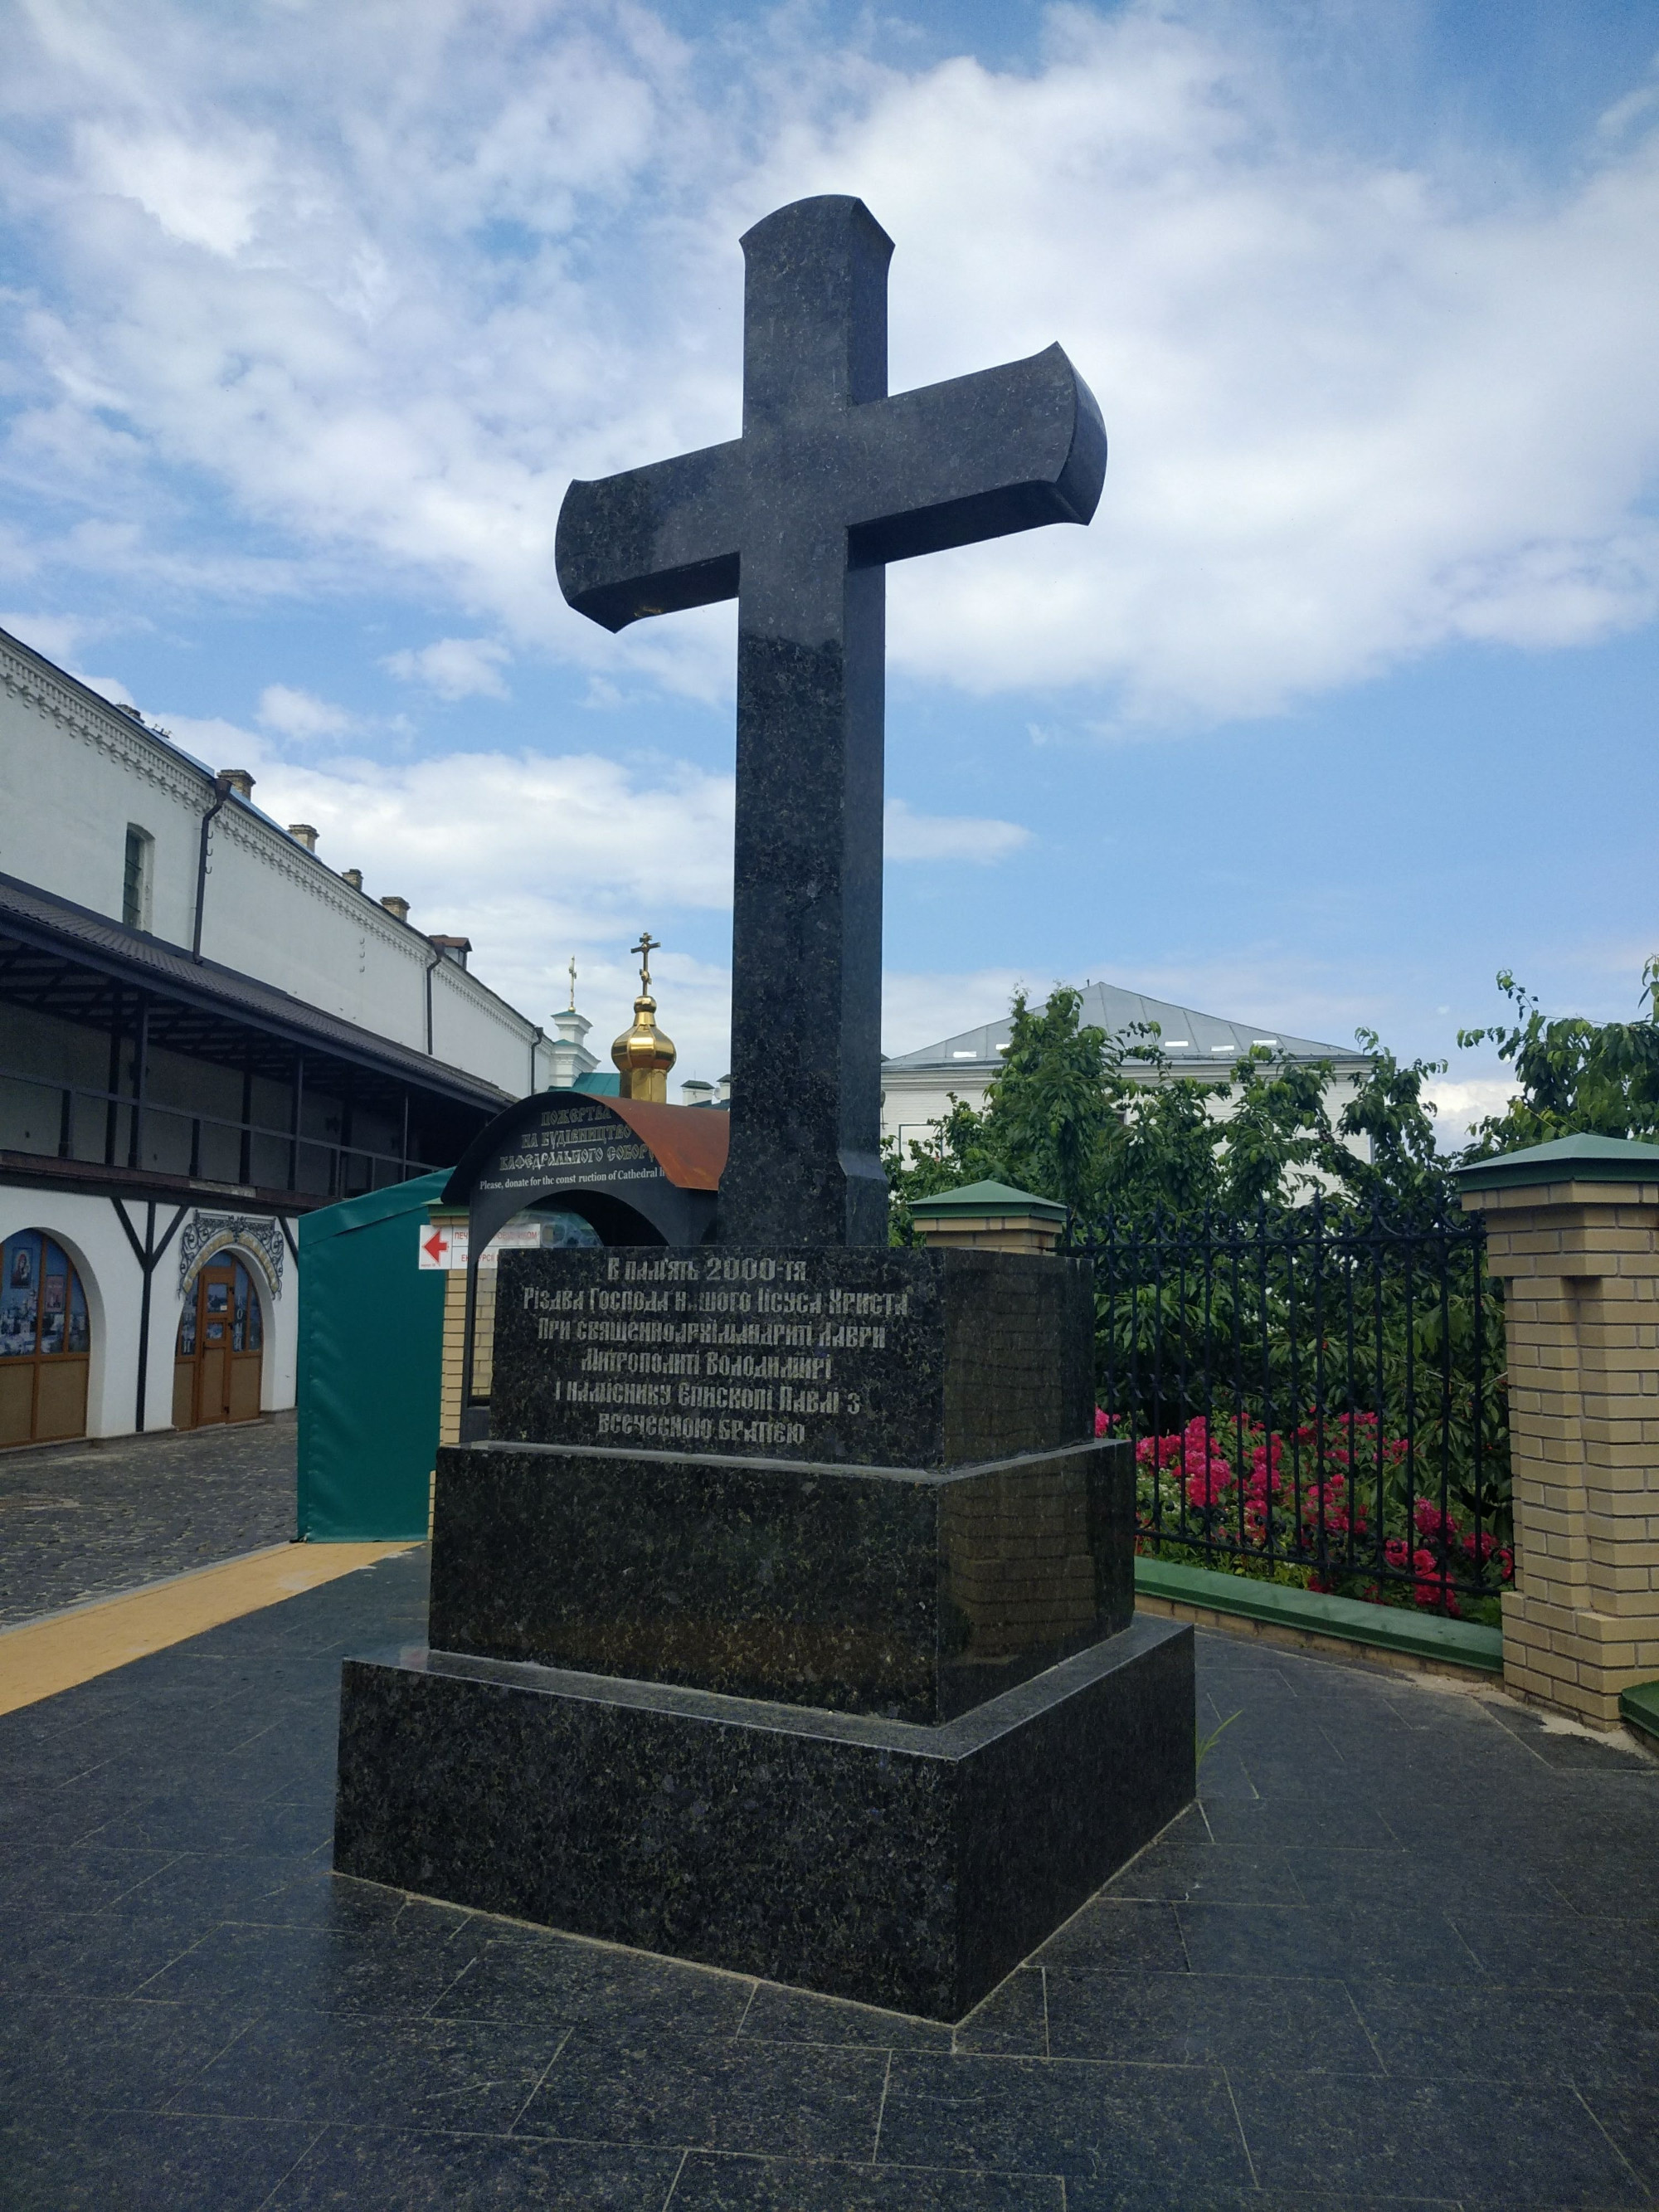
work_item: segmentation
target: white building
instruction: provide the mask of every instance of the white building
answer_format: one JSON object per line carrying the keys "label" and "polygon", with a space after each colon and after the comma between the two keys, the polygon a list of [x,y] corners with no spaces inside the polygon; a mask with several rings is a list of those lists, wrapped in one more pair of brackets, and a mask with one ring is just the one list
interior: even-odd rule
{"label": "white building", "polygon": [[[1267,1047],[1281,1062],[1332,1065],[1325,1100],[1333,1121],[1364,1079],[1371,1063],[1357,1048],[1326,1044],[1255,1024],[1214,1016],[1104,983],[1091,983],[1083,989],[1080,1024],[1120,1035],[1139,1024],[1157,1024],[1168,1071],[1126,1066],[1131,1078],[1151,1084],[1189,1076],[1218,1086],[1228,1079],[1236,1062],[1257,1046]],[[952,1098],[979,1109],[1012,1036],[1012,1017],[1006,1017],[883,1061],[882,1134],[908,1149],[927,1140],[932,1131],[950,1113]],[[1224,1115],[1228,1103],[1218,1098],[1214,1110]]]}
{"label": "white building", "polygon": [[319,857],[308,824],[279,825],[259,811],[245,770],[204,769],[132,711],[115,707],[17,640],[0,631],[0,1445],[245,1417],[294,1402],[295,1218],[308,1208],[449,1164],[501,1106],[562,1076],[570,1054],[469,971],[466,939],[422,934],[395,894],[377,899]]}

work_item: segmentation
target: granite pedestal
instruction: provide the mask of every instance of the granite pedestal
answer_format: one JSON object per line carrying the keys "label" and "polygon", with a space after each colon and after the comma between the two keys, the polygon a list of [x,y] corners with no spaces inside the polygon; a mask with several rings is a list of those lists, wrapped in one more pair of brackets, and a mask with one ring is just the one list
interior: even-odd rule
{"label": "granite pedestal", "polygon": [[823,1991],[946,2019],[957,2019],[1190,1801],[1194,1784],[1191,1631],[1133,1619],[1133,1461],[1127,1444],[1093,1439],[1088,1354],[1092,1301],[1087,1264],[1019,1255],[830,1250],[506,1254],[498,1292],[491,1440],[440,1453],[428,1645],[349,1662],[343,1683],[335,1865],[362,1878]]}

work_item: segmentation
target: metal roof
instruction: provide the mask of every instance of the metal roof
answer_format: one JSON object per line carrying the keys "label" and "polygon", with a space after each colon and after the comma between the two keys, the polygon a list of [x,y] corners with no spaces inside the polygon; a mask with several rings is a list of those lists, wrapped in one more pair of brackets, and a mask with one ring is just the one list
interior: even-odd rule
{"label": "metal roof", "polygon": [[485,1080],[329,1014],[264,981],[208,960],[195,961],[187,951],[17,879],[0,873],[0,998],[37,1006],[68,1019],[105,1025],[109,991],[116,984],[143,989],[167,1011],[152,1026],[153,1042],[182,1053],[242,1064],[249,1027],[289,1049],[297,1048],[472,1108],[496,1111],[512,1095]]}
{"label": "metal roof", "polygon": [[[1261,1024],[1231,1020],[1103,982],[1094,982],[1082,989],[1081,1024],[1117,1033],[1139,1024],[1157,1023],[1162,1033],[1158,1042],[1170,1063],[1188,1073],[1205,1065],[1226,1069],[1258,1043],[1271,1048],[1278,1057],[1292,1061],[1358,1060],[1367,1057],[1355,1047],[1321,1042]],[[884,1061],[884,1073],[910,1069],[971,1074],[976,1062],[989,1074],[1012,1036],[1012,1017],[1006,1017]]]}

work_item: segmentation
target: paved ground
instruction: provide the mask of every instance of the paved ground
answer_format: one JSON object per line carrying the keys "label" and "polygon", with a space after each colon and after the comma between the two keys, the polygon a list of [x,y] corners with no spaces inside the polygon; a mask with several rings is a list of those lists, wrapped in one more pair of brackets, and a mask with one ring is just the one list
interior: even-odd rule
{"label": "paved ground", "polygon": [[0,1627],[284,1540],[294,1535],[295,1516],[295,1425],[292,1413],[249,1423],[173,1434],[0,1453]]}
{"label": "paved ground", "polygon": [[782,2212],[1376,2212],[1376,2207],[1632,2207],[1659,2200],[1659,1768],[1635,1751],[1547,1731],[1519,1708],[1214,1636],[1200,1638],[1206,1729],[1238,1713],[1203,1763],[1204,1800],[957,2032],[562,1937],[336,1880],[327,1873],[337,1661],[342,1652],[420,1636],[424,1555],[409,1553],[0,1720],[0,1842],[9,1909],[0,1918],[0,2207],[161,2212],[416,2212],[416,2207]]}

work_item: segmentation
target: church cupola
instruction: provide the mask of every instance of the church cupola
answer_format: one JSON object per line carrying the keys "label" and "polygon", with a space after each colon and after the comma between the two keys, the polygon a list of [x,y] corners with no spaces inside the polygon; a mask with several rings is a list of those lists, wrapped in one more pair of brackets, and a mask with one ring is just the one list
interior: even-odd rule
{"label": "church cupola", "polygon": [[645,932],[633,951],[641,956],[641,994],[634,1002],[634,1025],[616,1040],[611,1048],[611,1058],[619,1073],[621,1096],[644,1102],[667,1103],[667,1076],[678,1056],[673,1042],[656,1028],[656,1002],[652,996],[648,955],[660,945]]}

